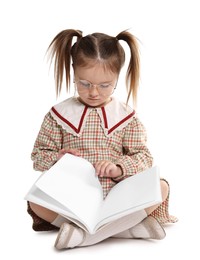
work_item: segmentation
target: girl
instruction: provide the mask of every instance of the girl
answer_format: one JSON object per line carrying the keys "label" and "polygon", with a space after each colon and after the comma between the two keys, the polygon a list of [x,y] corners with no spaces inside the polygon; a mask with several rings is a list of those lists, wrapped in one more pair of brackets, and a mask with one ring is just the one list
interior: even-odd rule
{"label": "girl", "polygon": [[[152,166],[152,157],[146,145],[146,133],[144,127],[136,115],[134,110],[127,105],[131,95],[136,101],[139,76],[139,58],[137,42],[135,38],[131,33],[124,31],[114,37],[101,33],[94,33],[83,37],[81,31],[70,29],[61,32],[54,38],[49,47],[51,58],[55,58],[55,64],[54,68],[57,94],[58,96],[62,88],[63,77],[65,76],[67,91],[70,90],[71,70],[73,70],[74,80],[74,85],[77,95],[67,99],[51,108],[45,117],[33,148],[32,155],[34,170],[46,171],[66,153],[70,153],[74,155],[83,157],[93,164],[103,188],[104,197],[116,183],[132,175],[136,174]],[[169,187],[166,181],[160,180],[163,204],[153,206],[124,217],[106,226],[95,234],[90,235],[57,213],[30,202],[28,204],[28,211],[33,219],[33,229],[39,231],[60,228],[55,244],[56,249],[93,245],[109,237],[157,239],[165,238],[165,232],[161,224],[177,220],[168,214]],[[126,76],[127,90],[128,94],[126,104],[120,102],[112,95],[116,88],[119,75],[125,61],[125,52],[119,41],[125,41],[130,49],[130,59]]]}

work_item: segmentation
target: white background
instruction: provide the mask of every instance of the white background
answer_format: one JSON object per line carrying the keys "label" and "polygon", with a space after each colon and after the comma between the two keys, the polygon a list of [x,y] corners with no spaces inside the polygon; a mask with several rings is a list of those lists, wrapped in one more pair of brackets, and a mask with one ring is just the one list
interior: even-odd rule
{"label": "white background", "polygon": [[[199,31],[200,17],[200,8],[198,0],[127,0],[111,2],[107,0],[95,1],[71,1],[57,0],[11,1],[7,0],[0,3],[0,75],[1,93],[0,100],[1,122],[1,185],[0,189],[1,209],[1,242],[0,259],[22,258],[29,259],[68,259],[78,259],[84,257],[88,259],[101,258],[129,257],[135,259],[178,259],[184,256],[191,259],[197,259],[200,255],[198,248],[199,226],[198,216],[199,198],[199,147],[200,143],[199,136],[200,129],[199,118],[200,105],[199,100],[200,35]],[[128,29],[139,38],[141,55],[141,77],[137,111],[140,118],[147,129],[150,149],[155,159],[155,164],[160,166],[162,176],[170,182],[171,190],[170,213],[180,218],[178,223],[166,227],[167,237],[161,241],[115,240],[109,240],[95,246],[59,252],[54,250],[53,245],[56,237],[56,233],[37,233],[31,230],[31,219],[26,213],[26,203],[23,198],[33,181],[38,177],[39,173],[33,171],[30,156],[34,142],[44,116],[53,105],[68,96],[63,92],[60,99],[56,99],[52,72],[49,68],[45,54],[47,47],[55,35],[62,30],[71,28],[80,29],[84,35],[95,32],[103,32],[114,36],[123,30]],[[125,100],[125,86],[121,80],[115,95]]]}

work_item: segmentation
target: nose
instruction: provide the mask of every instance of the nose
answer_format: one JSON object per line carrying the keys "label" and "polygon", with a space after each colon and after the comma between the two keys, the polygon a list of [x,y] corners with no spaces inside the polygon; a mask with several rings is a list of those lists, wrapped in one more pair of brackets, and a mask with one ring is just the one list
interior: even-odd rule
{"label": "nose", "polygon": [[97,86],[93,85],[89,90],[89,94],[91,97],[95,97],[99,95],[98,89]]}

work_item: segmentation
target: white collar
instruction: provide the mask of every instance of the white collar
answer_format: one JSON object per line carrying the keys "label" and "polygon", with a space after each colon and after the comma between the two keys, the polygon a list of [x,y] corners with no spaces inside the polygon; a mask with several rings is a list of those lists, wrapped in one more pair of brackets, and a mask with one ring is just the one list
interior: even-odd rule
{"label": "white collar", "polygon": [[135,113],[135,111],[127,105],[118,101],[118,100],[112,97],[111,101],[103,107],[96,108],[88,107],[83,104],[74,97],[70,97],[72,98],[67,99],[56,105],[49,111],[53,117],[57,122],[60,125],[68,132],[74,135],[79,136],[81,135],[88,117],[89,113],[94,109],[96,110],[101,120],[101,125],[103,129],[106,136],[110,136],[116,131],[123,129],[132,119]]}

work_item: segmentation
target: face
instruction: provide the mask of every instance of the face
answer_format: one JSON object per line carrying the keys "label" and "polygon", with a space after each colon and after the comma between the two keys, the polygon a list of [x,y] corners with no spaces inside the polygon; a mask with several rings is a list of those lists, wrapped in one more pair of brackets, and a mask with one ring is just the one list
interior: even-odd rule
{"label": "face", "polygon": [[118,75],[109,71],[106,71],[101,64],[97,64],[92,67],[87,68],[83,67],[79,67],[75,69],[74,74],[75,72],[75,84],[80,100],[87,105],[93,107],[99,107],[104,105],[110,101],[111,100],[111,96],[115,88],[117,83]]}

